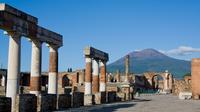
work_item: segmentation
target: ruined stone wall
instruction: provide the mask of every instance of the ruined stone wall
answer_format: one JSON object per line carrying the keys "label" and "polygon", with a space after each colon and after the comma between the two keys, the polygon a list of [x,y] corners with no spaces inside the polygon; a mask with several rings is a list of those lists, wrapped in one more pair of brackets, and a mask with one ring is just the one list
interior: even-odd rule
{"label": "ruined stone wall", "polygon": [[189,83],[184,80],[175,80],[172,91],[174,95],[179,95],[180,92],[191,92],[192,91],[191,82]]}

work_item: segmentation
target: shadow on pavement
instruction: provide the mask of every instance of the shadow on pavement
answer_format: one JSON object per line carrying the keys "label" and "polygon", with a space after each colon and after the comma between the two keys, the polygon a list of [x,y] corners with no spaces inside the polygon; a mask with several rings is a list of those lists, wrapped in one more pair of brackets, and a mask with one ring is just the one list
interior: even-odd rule
{"label": "shadow on pavement", "polygon": [[118,109],[127,108],[135,106],[135,104],[119,104],[115,105],[111,105],[99,108],[97,108],[89,110],[89,112],[112,112],[117,110]]}

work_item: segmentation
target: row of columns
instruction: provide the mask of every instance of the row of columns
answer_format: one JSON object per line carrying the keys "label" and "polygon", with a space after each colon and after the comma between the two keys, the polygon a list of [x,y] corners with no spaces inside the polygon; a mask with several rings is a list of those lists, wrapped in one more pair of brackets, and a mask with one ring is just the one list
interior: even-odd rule
{"label": "row of columns", "polygon": [[[20,64],[21,44],[21,35],[15,32],[9,32],[7,33],[9,36],[9,44],[8,63],[7,82],[6,95],[7,97],[11,97],[12,99],[12,109],[14,109],[15,108],[16,98],[17,95],[19,90],[19,86],[20,70]],[[35,94],[37,97],[40,93],[41,91],[41,66],[42,46],[42,42],[37,40],[32,40],[32,51],[31,66],[30,93]],[[58,71],[58,47],[53,46],[49,46],[50,50],[50,51],[49,73],[48,92],[48,93],[53,94],[57,94],[57,81],[58,75],[57,77]]]}
{"label": "row of columns", "polygon": [[[86,60],[85,81],[85,95],[92,95],[90,94],[101,92],[105,92],[106,90],[106,62],[102,61],[102,60],[100,61],[96,59],[93,59],[89,57],[86,57],[85,60]],[[100,69],[100,74],[101,74],[99,79],[99,67]],[[99,66],[100,64],[100,68]]]}

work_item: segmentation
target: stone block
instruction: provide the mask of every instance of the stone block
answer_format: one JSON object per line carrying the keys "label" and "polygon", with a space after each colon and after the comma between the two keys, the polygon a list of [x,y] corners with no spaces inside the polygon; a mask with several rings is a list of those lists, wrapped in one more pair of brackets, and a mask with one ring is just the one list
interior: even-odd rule
{"label": "stone block", "polygon": [[104,103],[106,103],[106,92],[101,92],[101,101],[102,105]]}
{"label": "stone block", "polygon": [[126,94],[121,92],[118,92],[116,95],[116,101],[125,101],[126,97]]}
{"label": "stone block", "polygon": [[37,97],[33,94],[20,94],[19,97],[19,112],[37,112]]}
{"label": "stone block", "polygon": [[0,97],[0,111],[3,112],[11,112],[11,98],[5,97]]}
{"label": "stone block", "polygon": [[41,112],[55,111],[57,106],[57,95],[55,94],[45,94],[41,96]]}
{"label": "stone block", "polygon": [[101,104],[101,93],[97,93],[95,94],[94,95],[94,104]]}
{"label": "stone block", "polygon": [[78,92],[74,92],[73,95],[73,99],[72,97],[73,101],[72,99],[72,105],[73,107],[77,107],[84,106],[84,93]]}
{"label": "stone block", "polygon": [[190,92],[180,92],[179,95],[179,99],[184,100],[188,100],[192,98],[192,93]]}
{"label": "stone block", "polygon": [[107,99],[108,101],[106,102],[111,103],[116,101],[116,92],[112,91],[114,92],[108,92]]}
{"label": "stone block", "polygon": [[59,110],[63,110],[67,109],[71,107],[71,98],[72,98],[70,94],[61,94],[63,95],[59,95],[58,102],[58,108]]}
{"label": "stone block", "polygon": [[87,106],[93,105],[93,95],[84,95],[84,105]]}

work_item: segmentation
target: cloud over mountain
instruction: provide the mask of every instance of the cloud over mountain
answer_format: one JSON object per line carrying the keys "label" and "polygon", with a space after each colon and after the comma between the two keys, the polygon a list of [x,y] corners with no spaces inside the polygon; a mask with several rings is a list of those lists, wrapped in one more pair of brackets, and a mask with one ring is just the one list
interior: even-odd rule
{"label": "cloud over mountain", "polygon": [[166,51],[162,50],[158,50],[161,52],[167,55],[181,56],[188,55],[194,53],[200,52],[200,48],[195,48],[188,46],[180,46],[180,47]]}

